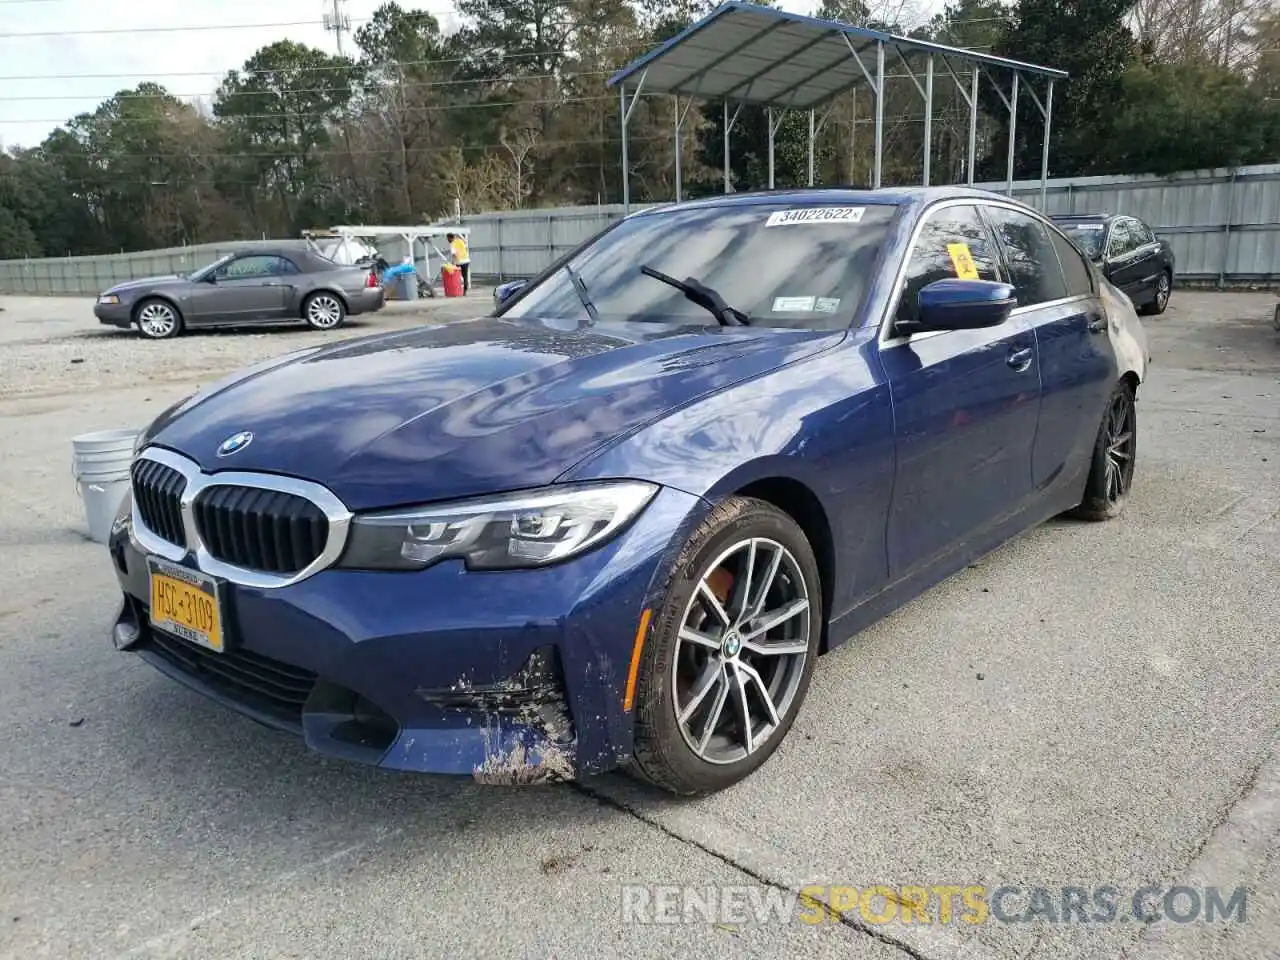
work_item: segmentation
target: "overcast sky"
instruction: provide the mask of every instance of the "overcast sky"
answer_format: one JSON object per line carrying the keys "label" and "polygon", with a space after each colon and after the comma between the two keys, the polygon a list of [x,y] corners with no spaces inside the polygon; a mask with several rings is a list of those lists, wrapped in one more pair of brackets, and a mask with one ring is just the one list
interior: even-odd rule
{"label": "overcast sky", "polygon": [[[239,66],[258,49],[284,37],[336,53],[336,38],[321,27],[327,0],[195,0],[187,5],[159,0],[0,0],[0,147],[38,145],[53,128],[81,112],[91,111],[105,98],[144,81],[155,81],[182,98],[209,97],[226,71]],[[402,7],[432,11],[447,30],[457,25],[451,0],[402,0]],[[382,0],[345,0],[345,14],[350,18],[352,32],[366,21]],[[819,0],[783,0],[783,8],[807,13],[816,7]],[[881,0],[892,7],[936,5],[928,0]],[[161,30],[156,28],[213,27],[220,29]],[[353,47],[350,33],[345,42]]]}

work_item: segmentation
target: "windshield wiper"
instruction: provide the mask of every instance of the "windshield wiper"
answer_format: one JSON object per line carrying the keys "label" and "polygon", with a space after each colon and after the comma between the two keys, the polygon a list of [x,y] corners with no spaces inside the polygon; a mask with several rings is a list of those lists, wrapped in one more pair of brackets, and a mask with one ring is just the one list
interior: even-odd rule
{"label": "windshield wiper", "polygon": [[682,291],[687,299],[712,313],[721,325],[749,325],[750,317],[728,304],[718,292],[689,276],[683,281],[677,280],[643,264],[640,268],[642,273]]}
{"label": "windshield wiper", "polygon": [[564,268],[568,274],[581,302],[593,323],[599,323],[599,317],[595,307],[590,298],[585,284],[578,273],[567,261]]}

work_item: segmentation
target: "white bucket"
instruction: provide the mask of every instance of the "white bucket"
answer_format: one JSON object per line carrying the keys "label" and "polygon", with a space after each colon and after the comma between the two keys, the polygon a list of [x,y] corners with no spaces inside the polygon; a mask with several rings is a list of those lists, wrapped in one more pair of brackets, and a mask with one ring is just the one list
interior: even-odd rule
{"label": "white bucket", "polygon": [[83,502],[90,538],[95,541],[105,543],[124,496],[128,489],[134,444],[139,432],[135,429],[117,429],[86,434],[73,438],[73,474],[78,492]]}
{"label": "white bucket", "polygon": [[80,494],[84,505],[90,538],[99,543],[106,543],[114,520],[129,486],[128,476],[122,479],[84,483],[80,484]]}

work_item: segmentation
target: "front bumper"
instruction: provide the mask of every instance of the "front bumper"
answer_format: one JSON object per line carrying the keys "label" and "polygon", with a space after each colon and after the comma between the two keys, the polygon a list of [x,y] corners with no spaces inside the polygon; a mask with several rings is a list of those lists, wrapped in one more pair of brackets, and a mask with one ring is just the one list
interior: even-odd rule
{"label": "front bumper", "polygon": [[126,329],[132,325],[131,309],[129,305],[121,303],[109,304],[95,301],[94,314],[100,323]]}
{"label": "front bumper", "polygon": [[224,583],[227,652],[217,654],[148,626],[149,585],[145,552],[131,536],[126,522],[118,521],[108,544],[124,599],[113,633],[117,648],[131,650],[168,676],[265,724],[296,733],[317,753],[391,769],[472,776],[481,781],[510,783],[568,779],[611,769],[630,756],[633,718],[622,706],[641,611],[656,604],[674,548],[703,515],[703,500],[666,487],[622,536],[574,561],[541,570],[473,573],[452,562],[414,573],[327,570],[290,586],[268,589]]}
{"label": "front bumper", "polygon": [[370,288],[364,288],[357,293],[348,295],[348,314],[353,316],[381,310],[385,303],[385,292],[382,286]]}

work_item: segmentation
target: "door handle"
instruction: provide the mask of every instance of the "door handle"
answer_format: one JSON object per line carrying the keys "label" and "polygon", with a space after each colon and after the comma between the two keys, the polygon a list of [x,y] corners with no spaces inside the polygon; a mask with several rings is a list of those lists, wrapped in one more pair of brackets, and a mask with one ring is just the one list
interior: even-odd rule
{"label": "door handle", "polygon": [[1027,369],[1031,364],[1033,356],[1033,348],[1029,347],[1011,349],[1007,357],[1007,364],[1016,371],[1021,372]]}
{"label": "door handle", "polygon": [[1088,324],[1088,331],[1095,334],[1104,332],[1107,327],[1106,319],[1102,317],[1090,316]]}

